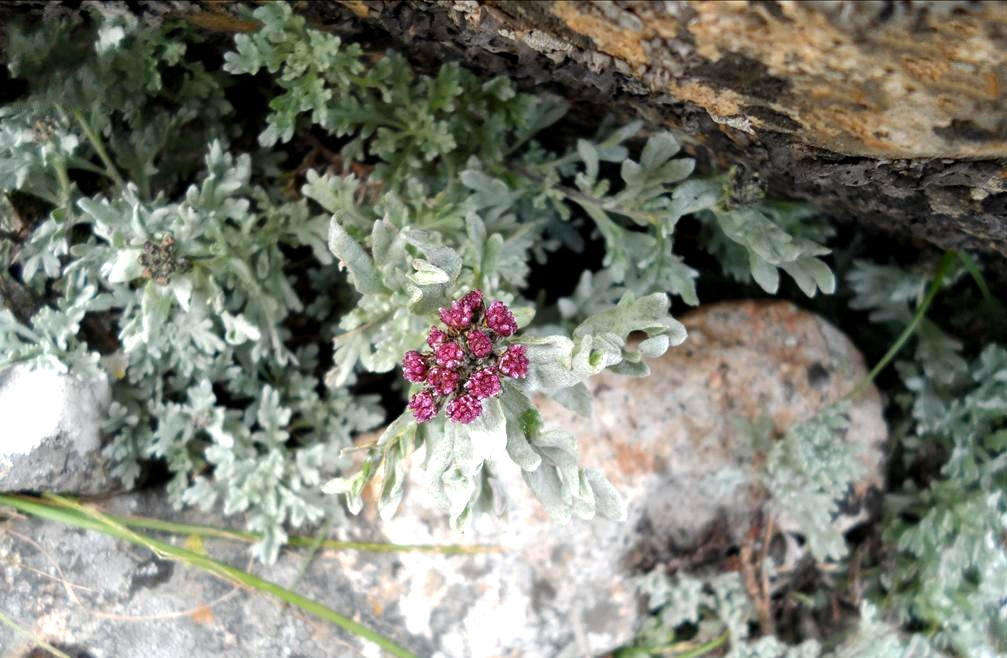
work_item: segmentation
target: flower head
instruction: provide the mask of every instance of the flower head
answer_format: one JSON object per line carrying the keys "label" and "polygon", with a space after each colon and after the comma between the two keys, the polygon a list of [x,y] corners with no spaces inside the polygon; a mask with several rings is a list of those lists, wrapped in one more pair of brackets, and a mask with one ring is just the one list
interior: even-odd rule
{"label": "flower head", "polygon": [[528,360],[522,345],[503,345],[501,339],[513,335],[518,328],[513,314],[503,301],[497,300],[486,306],[482,290],[473,290],[438,311],[444,325],[431,327],[426,339],[429,351],[409,351],[402,357],[403,378],[422,387],[409,401],[409,407],[418,423],[428,422],[443,409],[451,422],[470,423],[482,414],[482,400],[499,396],[502,392],[501,374],[520,379],[527,376]]}
{"label": "flower head", "polygon": [[464,329],[472,323],[474,313],[473,308],[463,299],[455,301],[448,309],[443,308],[439,309],[439,314],[441,319],[444,324],[453,329],[459,330]]}
{"label": "flower head", "polygon": [[483,301],[483,295],[481,290],[476,289],[469,292],[459,301],[471,310],[473,314],[477,313],[482,309]]}
{"label": "flower head", "polygon": [[498,369],[504,374],[510,377],[518,379],[523,379],[527,376],[528,370],[529,362],[525,354],[525,347],[521,345],[510,345],[498,361]]}
{"label": "flower head", "polygon": [[432,391],[437,394],[442,396],[451,394],[457,388],[459,380],[459,374],[457,371],[435,365],[429,372],[427,379]]}
{"label": "flower head", "polygon": [[472,374],[464,386],[466,390],[477,398],[484,399],[496,396],[500,394],[502,389],[499,378],[492,368],[484,368]]}
{"label": "flower head", "polygon": [[480,400],[473,395],[466,393],[456,397],[448,404],[447,411],[448,418],[460,423],[467,424],[475,420],[481,415],[482,409]]}
{"label": "flower head", "polygon": [[465,355],[461,346],[454,342],[445,342],[438,346],[435,351],[436,364],[444,368],[454,369],[460,366],[465,359]]}
{"label": "flower head", "polygon": [[419,352],[413,351],[407,351],[404,356],[402,363],[404,378],[408,381],[415,383],[420,383],[426,380],[428,368],[426,360]]}
{"label": "flower head", "polygon": [[434,396],[427,390],[423,390],[412,396],[409,403],[409,407],[414,416],[419,423],[423,423],[428,421],[436,415],[438,410]]}
{"label": "flower head", "polygon": [[484,358],[492,354],[493,347],[492,340],[485,332],[477,330],[472,330],[466,335],[466,339],[469,349],[476,358]]}
{"label": "flower head", "polygon": [[485,315],[486,325],[498,335],[504,337],[511,336],[517,331],[518,327],[515,319],[509,308],[501,300],[494,300],[487,309]]}
{"label": "flower head", "polygon": [[426,341],[430,348],[435,348],[450,338],[445,332],[436,327],[431,327],[431,328]]}

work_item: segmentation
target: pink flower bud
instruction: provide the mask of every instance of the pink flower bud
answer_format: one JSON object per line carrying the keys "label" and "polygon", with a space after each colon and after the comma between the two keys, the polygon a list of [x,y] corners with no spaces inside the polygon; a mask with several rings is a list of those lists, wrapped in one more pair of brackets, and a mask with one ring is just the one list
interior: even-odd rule
{"label": "pink flower bud", "polygon": [[447,414],[450,419],[456,422],[467,424],[478,418],[482,412],[481,402],[473,395],[467,393],[455,397],[448,405],[447,410]]}
{"label": "pink flower bud", "polygon": [[437,408],[435,400],[432,394],[428,390],[424,390],[413,395],[409,403],[409,407],[414,416],[419,423],[427,422],[437,414]]}
{"label": "pink flower bud", "polygon": [[427,381],[434,392],[440,395],[449,395],[457,388],[459,381],[459,375],[456,371],[449,369],[436,366],[431,368],[428,374]]}
{"label": "pink flower bud", "polygon": [[493,345],[492,341],[486,333],[478,330],[472,330],[467,334],[466,338],[469,349],[476,358],[484,358],[492,354]]}
{"label": "pink flower bud", "polygon": [[525,347],[521,345],[511,345],[499,359],[498,368],[501,372],[510,377],[518,379],[524,379],[527,375],[529,362],[525,354]]}
{"label": "pink flower bud", "polygon": [[492,368],[485,368],[472,374],[464,387],[469,393],[480,399],[484,399],[494,397],[501,393],[501,384],[498,377]]}
{"label": "pink flower bud", "polygon": [[466,305],[474,314],[481,310],[483,303],[483,295],[481,290],[473,290],[468,293],[460,300],[462,304]]}
{"label": "pink flower bud", "polygon": [[486,311],[486,325],[498,335],[503,337],[510,336],[516,332],[518,328],[515,318],[508,307],[501,300],[495,300],[490,305]]}
{"label": "pink flower bud", "polygon": [[443,331],[436,327],[431,327],[431,328],[426,341],[430,348],[435,348],[447,340],[448,340],[448,335]]}
{"label": "pink flower bud", "polygon": [[454,369],[460,366],[466,358],[463,349],[456,342],[445,342],[437,347],[435,351],[435,356],[437,365],[449,369]]}
{"label": "pink flower bud", "polygon": [[454,329],[463,329],[467,327],[471,324],[473,316],[473,309],[462,300],[455,301],[448,309],[443,308],[439,309],[439,315],[444,324]]}
{"label": "pink flower bud", "polygon": [[428,369],[427,363],[423,356],[418,352],[414,351],[407,351],[404,356],[402,363],[404,378],[408,381],[415,383],[420,383],[425,381]]}

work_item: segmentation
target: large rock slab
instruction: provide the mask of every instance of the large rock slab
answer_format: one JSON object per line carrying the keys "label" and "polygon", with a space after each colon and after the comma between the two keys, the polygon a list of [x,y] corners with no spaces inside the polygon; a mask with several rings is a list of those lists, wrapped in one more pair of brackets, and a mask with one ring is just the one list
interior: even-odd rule
{"label": "large rock slab", "polygon": [[698,158],[724,172],[734,166],[758,173],[774,195],[808,200],[834,217],[900,236],[926,239],[944,249],[966,249],[991,253],[991,262],[1003,278],[1007,242],[1005,162],[1007,155],[1007,94],[1002,93],[1007,55],[1007,3],[948,0],[937,2],[703,2],[695,0],[676,2],[429,2],[425,0],[364,0],[346,3],[308,3],[303,9],[308,19],[349,32],[359,24],[387,33],[400,50],[420,61],[456,61],[485,72],[508,75],[526,89],[548,84],[573,101],[586,126],[612,111],[671,129]]}
{"label": "large rock slab", "polygon": [[[724,528],[727,542],[736,541],[766,500],[759,483],[763,456],[744,448],[736,420],[766,417],[777,435],[849,391],[866,373],[862,359],[848,340],[828,323],[787,303],[742,302],[709,306],[682,318],[691,333],[688,342],[652,364],[653,376],[639,380],[604,374],[590,383],[596,413],[587,420],[549,402],[542,403],[547,423],[578,435],[584,465],[603,470],[628,500],[629,522],[621,524],[600,520],[559,525],[551,522],[511,465],[501,464],[495,473],[508,497],[504,516],[482,516],[462,535],[450,529],[447,518],[424,489],[421,453],[414,457],[406,497],[395,519],[379,521],[372,505],[340,532],[346,538],[383,540],[403,544],[480,544],[498,546],[503,552],[473,555],[397,554],[322,551],[297,589],[386,634],[424,658],[545,658],[600,655],[632,639],[641,612],[632,580],[645,556],[698,548],[713,526]],[[141,655],[149,658],[204,657],[379,655],[340,631],[249,592],[230,594],[230,586],[101,537],[30,520],[10,524],[21,537],[33,537],[35,545],[0,531],[0,567],[4,568],[5,612],[51,641],[84,648],[94,658]],[[881,484],[881,448],[886,434],[878,394],[873,389],[854,403],[848,440],[860,442],[868,472],[850,496],[858,498]],[[134,495],[109,502],[119,512],[222,524],[220,516],[173,512],[155,495]],[[254,569],[280,584],[292,583],[301,564],[300,555],[284,554],[275,566]],[[243,546],[208,543],[211,555],[246,565]],[[0,646],[14,646],[12,632],[0,626]],[[78,605],[55,577],[73,581]],[[835,520],[845,529],[853,520]]]}
{"label": "large rock slab", "polygon": [[101,426],[107,415],[112,393],[106,380],[84,381],[49,370],[32,369],[22,365],[15,365],[0,372],[0,491],[47,491],[86,495],[112,492],[119,486],[106,472],[101,454],[102,441]]}

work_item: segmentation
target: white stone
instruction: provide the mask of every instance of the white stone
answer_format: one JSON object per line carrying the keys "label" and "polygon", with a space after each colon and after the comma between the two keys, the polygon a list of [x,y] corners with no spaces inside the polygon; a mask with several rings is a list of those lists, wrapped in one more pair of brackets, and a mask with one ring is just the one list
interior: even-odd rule
{"label": "white stone", "polygon": [[16,365],[0,372],[0,491],[34,490],[81,494],[93,494],[114,490],[116,486],[105,474],[101,452],[102,442],[101,425],[107,415],[111,393],[106,380],[84,381],[62,373]]}

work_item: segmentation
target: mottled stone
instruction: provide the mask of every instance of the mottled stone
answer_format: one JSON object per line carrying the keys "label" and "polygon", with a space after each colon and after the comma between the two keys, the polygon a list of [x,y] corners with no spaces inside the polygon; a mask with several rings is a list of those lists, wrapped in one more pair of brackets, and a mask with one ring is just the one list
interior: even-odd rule
{"label": "mottled stone", "polygon": [[[738,421],[770,420],[772,437],[782,437],[788,428],[813,416],[819,409],[845,395],[868,374],[861,356],[849,340],[829,323],[786,302],[733,302],[706,306],[681,318],[690,333],[686,342],[652,364],[649,378],[629,379],[603,375],[590,382],[595,412],[593,419],[583,419],[553,402],[542,403],[548,420],[580,437],[582,463],[603,470],[630,505],[622,545],[633,546],[635,555],[620,555],[631,563],[648,547],[661,553],[689,554],[716,528],[721,528],[731,540],[739,540],[767,498],[760,481],[765,454],[751,453]],[[859,500],[883,487],[883,449],[887,434],[880,397],[873,387],[852,403],[847,440],[855,442],[866,469],[851,495]],[[867,517],[860,505],[856,519],[842,518],[835,521],[844,530]],[[792,527],[784,517],[783,528]]]}
{"label": "mottled stone", "polygon": [[[1007,173],[1007,94],[1002,93],[1007,62],[1007,3],[966,1],[879,3],[848,0],[736,2],[589,2],[583,1],[466,3],[419,0],[357,0],[352,3],[308,3],[302,11],[312,20],[352,34],[359,24],[386,32],[406,55],[419,61],[459,61],[486,74],[506,74],[527,90],[547,83],[575,102],[577,114],[589,121],[611,112],[671,129],[700,163],[723,171],[733,167],[759,172],[773,195],[809,200],[834,217],[905,237],[924,238],[944,248],[1007,253],[1007,222],[1002,221]],[[1007,270],[1002,259],[995,259],[1001,278]],[[948,180],[948,174],[962,174],[960,183]]]}
{"label": "mottled stone", "polygon": [[110,389],[106,380],[85,381],[51,371],[31,369],[25,366],[16,365],[0,372],[0,491],[19,491],[28,490],[83,494],[107,493],[116,489],[118,484],[107,475],[101,454],[102,440],[100,426],[106,417],[110,401]]}

